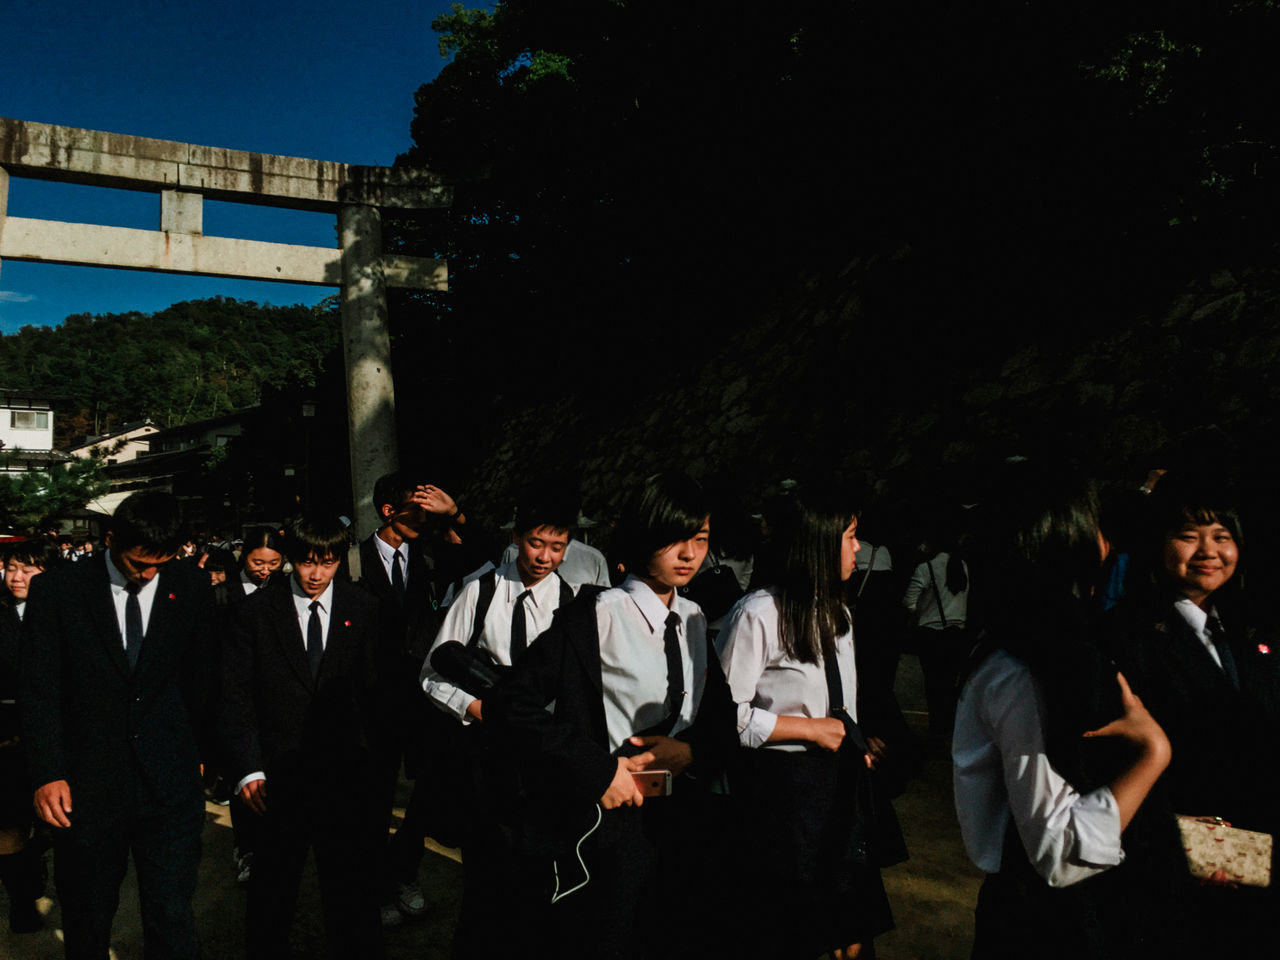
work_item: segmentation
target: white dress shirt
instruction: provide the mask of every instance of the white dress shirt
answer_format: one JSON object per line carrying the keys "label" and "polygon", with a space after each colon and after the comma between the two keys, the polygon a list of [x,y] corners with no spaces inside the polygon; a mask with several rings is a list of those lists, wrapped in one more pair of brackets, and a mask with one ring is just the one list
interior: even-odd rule
{"label": "white dress shirt", "polygon": [[[510,653],[511,629],[516,602],[525,589],[515,563],[506,563],[497,569],[494,596],[486,613],[483,632],[477,645],[498,664],[509,667],[512,661]],[[442,644],[454,641],[467,646],[473,632],[481,582],[477,579],[469,582],[463,587],[456,601],[450,605],[432,648],[432,653]],[[554,612],[559,606],[561,579],[553,572],[534,585],[524,604],[527,644],[531,642],[550,626]],[[466,710],[476,698],[445,680],[433,669],[429,654],[421,670],[419,680],[425,692],[438,707],[467,725],[473,720]]]}
{"label": "white dress shirt", "polygon": [[16,601],[13,609],[20,622],[24,619],[26,600]]}
{"label": "white dress shirt", "polygon": [[239,574],[239,579],[244,593],[247,595],[257,591],[260,587],[258,582],[249,577],[246,571],[242,569]]}
{"label": "white dress shirt", "polygon": [[[576,539],[570,539],[566,547],[563,559],[557,571],[561,578],[575,587],[590,584],[609,587],[610,583],[608,564],[604,554],[597,549]],[[501,557],[502,563],[513,562],[518,554],[518,545],[514,542],[507,545]]]}
{"label": "white dress shirt", "polygon": [[[785,655],[778,636],[778,593],[773,587],[743,596],[727,616],[716,644],[731,695],[737,705],[738,731],[742,746],[795,752],[807,749],[806,744],[791,742],[766,743],[780,716],[819,718],[831,715],[824,663],[804,663]],[[852,629],[835,639],[836,656],[846,711],[856,721],[857,680]]]}
{"label": "white dress shirt", "polygon": [[394,548],[379,536],[375,534],[373,538],[374,544],[386,574],[388,583],[393,583],[394,556],[399,553],[401,561],[401,570],[404,584],[407,588],[409,575],[408,564],[408,545],[403,541],[398,548]]}
{"label": "white dress shirt", "polygon": [[305,651],[306,639],[311,613],[310,606],[313,600],[320,601],[317,610],[322,630],[322,649],[327,648],[333,593],[333,585],[332,580],[318,597],[313,598],[306,595],[298,583],[296,577],[290,576],[289,583],[301,633],[301,641]]}
{"label": "white dress shirt", "polygon": [[597,599],[596,612],[599,637],[603,700],[610,754],[616,751],[629,737],[659,724],[667,715],[667,662],[664,648],[665,620],[673,611],[681,618],[677,628],[683,671],[683,697],[674,727],[668,732],[671,737],[692,724],[705,687],[708,659],[705,617],[697,604],[674,593],[670,609],[646,583],[629,576],[619,587],[603,591]]}
{"label": "white dress shirt", "polygon": [[[1218,667],[1222,669],[1221,659],[1208,628],[1211,614],[1207,612],[1189,598],[1182,598],[1174,603],[1175,610],[1182,616]],[[1215,620],[1217,614],[1212,614]]]}
{"label": "white dress shirt", "polygon": [[952,751],[955,804],[965,846],[972,861],[987,874],[1000,871],[1006,829],[1011,815],[1032,867],[1052,887],[1062,887],[1087,879],[1124,861],[1119,810],[1111,790],[1106,785],[1082,796],[1051,765],[1044,748],[1042,693],[1025,664],[1002,650],[989,656],[966,682],[959,701]]}
{"label": "white dress shirt", "polygon": [[[129,581],[116,566],[109,548],[106,552],[106,563],[122,648],[126,645],[126,608],[128,597],[126,585]],[[145,637],[149,624],[152,607],[156,596],[159,577],[158,574],[141,585],[137,594],[141,612],[143,636]]]}

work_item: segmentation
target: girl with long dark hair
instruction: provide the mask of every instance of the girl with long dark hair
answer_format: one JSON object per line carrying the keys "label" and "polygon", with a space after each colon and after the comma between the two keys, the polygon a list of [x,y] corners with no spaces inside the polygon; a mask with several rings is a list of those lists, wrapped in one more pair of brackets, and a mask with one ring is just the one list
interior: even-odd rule
{"label": "girl with long dark hair", "polygon": [[985,633],[979,640],[959,702],[953,741],[955,802],[966,850],[986,875],[976,910],[975,958],[1134,956],[1142,947],[1141,904],[1120,886],[1130,825],[1170,758],[1169,740],[1103,652],[1089,602],[1107,549],[1099,531],[1097,498],[1090,487],[1026,465],[1016,465],[982,510],[972,559]]}
{"label": "girl with long dark hair", "polygon": [[805,502],[794,498],[769,519],[776,583],[745,596],[728,616],[719,640],[720,658],[738,712],[741,758],[729,781],[741,818],[747,870],[768,880],[777,922],[750,931],[751,948],[758,956],[809,958],[825,950],[837,958],[872,957],[872,939],[893,925],[866,821],[865,786],[871,749],[858,726],[858,682],[851,617],[844,603],[844,585],[852,575],[858,550],[856,509],[846,496],[809,497]]}

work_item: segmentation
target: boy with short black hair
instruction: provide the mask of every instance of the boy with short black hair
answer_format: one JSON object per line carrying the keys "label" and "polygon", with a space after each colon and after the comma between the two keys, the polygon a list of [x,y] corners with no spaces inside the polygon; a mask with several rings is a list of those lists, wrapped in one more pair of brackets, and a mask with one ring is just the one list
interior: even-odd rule
{"label": "boy with short black hair", "polygon": [[62,566],[32,581],[24,622],[20,703],[24,743],[35,784],[35,810],[54,830],[56,880],[68,958],[105,958],[121,885],[132,853],[137,876],[146,955],[196,960],[200,953],[192,905],[197,879],[204,806],[200,766],[207,757],[207,725],[210,712],[208,633],[213,618],[209,578],[192,565],[171,563],[185,537],[179,501],[169,494],[145,490],[126,497],[108,523],[105,557]]}
{"label": "boy with short black hair", "polygon": [[[449,609],[432,648],[432,654],[447,642],[459,643],[500,669],[511,666],[538,635],[550,626],[554,612],[572,599],[577,585],[566,583],[556,572],[562,563],[570,536],[571,515],[553,498],[545,498],[547,502],[533,501],[519,506],[512,538],[517,553],[514,559],[465,584]],[[446,680],[432,667],[429,655],[419,676],[424,690],[437,706],[466,725],[481,718],[481,702]]]}
{"label": "boy with short black hair", "polygon": [[[474,722],[483,720],[482,690],[466,690],[441,674],[432,658],[440,651],[478,660],[484,667],[503,672],[523,656],[529,645],[550,625],[555,612],[574,600],[574,588],[556,574],[564,557],[572,516],[555,497],[544,496],[542,500],[527,499],[518,508],[513,536],[516,558],[466,583],[449,609],[420,677],[423,688],[436,707],[470,729],[464,734],[456,725],[445,738],[455,746],[449,779],[462,834],[464,893],[454,953],[460,957],[488,957],[503,954],[512,929],[518,928],[531,935],[528,925],[537,912],[528,909],[531,901],[521,877],[531,864],[511,846],[508,832],[498,824],[512,822],[510,805],[517,788],[508,768],[490,750],[487,736]],[[503,904],[505,925],[493,925],[491,910],[495,903]]]}
{"label": "boy with short black hair", "polygon": [[382,957],[383,952],[373,871],[378,839],[371,740],[375,735],[377,602],[336,575],[349,544],[347,529],[337,518],[301,519],[289,523],[283,547],[294,567],[288,590],[263,590],[250,595],[242,605],[224,653],[225,706],[222,730],[239,796],[263,821],[249,886],[246,945],[250,958],[289,956],[288,937],[307,851],[314,846],[321,893],[321,906],[332,956]]}

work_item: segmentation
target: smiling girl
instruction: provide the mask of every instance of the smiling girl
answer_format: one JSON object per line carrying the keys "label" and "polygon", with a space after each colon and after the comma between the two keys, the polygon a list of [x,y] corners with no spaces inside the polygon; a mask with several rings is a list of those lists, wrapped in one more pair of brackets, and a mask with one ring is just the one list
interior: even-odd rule
{"label": "smiling girl", "polygon": [[[1218,477],[1205,480],[1170,472],[1151,495],[1152,518],[1146,536],[1147,582],[1117,614],[1117,659],[1138,694],[1168,734],[1174,757],[1161,783],[1167,813],[1222,818],[1234,826],[1275,835],[1280,826],[1280,648],[1274,633],[1259,629],[1254,619],[1271,620],[1266,614],[1274,601],[1264,601],[1255,619],[1243,589],[1245,552],[1242,523],[1232,494]],[[1275,905],[1275,889],[1237,888],[1221,873],[1203,885],[1177,864],[1181,885],[1168,903],[1167,923],[1189,955],[1206,951],[1223,956],[1246,952],[1263,935],[1265,922]],[[1187,923],[1187,918],[1213,916],[1214,924]]]}

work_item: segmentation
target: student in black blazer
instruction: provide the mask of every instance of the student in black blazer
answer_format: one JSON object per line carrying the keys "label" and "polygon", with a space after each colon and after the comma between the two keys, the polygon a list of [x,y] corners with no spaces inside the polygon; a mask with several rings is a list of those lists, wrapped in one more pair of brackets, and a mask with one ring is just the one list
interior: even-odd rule
{"label": "student in black blazer", "polygon": [[37,845],[28,843],[33,819],[30,784],[21,739],[17,704],[18,686],[18,667],[21,654],[22,626],[30,585],[33,579],[60,562],[56,545],[47,540],[28,540],[0,549],[5,589],[0,589],[0,880],[9,895],[9,929],[13,933],[33,932],[43,928],[43,919],[36,906],[44,885],[41,873],[40,851]]}
{"label": "student in black blazer", "polygon": [[209,724],[207,630],[212,619],[208,576],[192,565],[171,563],[183,539],[178,501],[167,494],[144,492],[127,497],[111,520],[105,558],[64,566],[34,580],[28,601],[20,702],[24,739],[36,789],[34,803],[38,815],[55,828],[55,874],[62,911],[67,957],[100,960],[107,955],[111,925],[130,851],[137,871],[146,955],[196,959],[199,954],[192,908],[204,815],[200,768]]}
{"label": "student in black blazer", "polygon": [[[449,721],[428,705],[417,679],[443,617],[442,605],[451,582],[481,566],[488,558],[489,541],[466,518],[454,499],[436,485],[420,484],[407,472],[394,472],[377,479],[372,497],[381,526],[360,545],[360,584],[380,603],[382,622],[379,652],[384,731],[379,737],[378,775],[384,823],[389,823],[402,760],[407,777],[415,781],[401,825],[387,843],[381,868],[383,889],[382,923],[389,926],[400,922],[401,916],[418,917],[428,909],[417,879],[424,848],[423,840],[429,831],[441,842],[457,845],[457,800],[451,791],[437,789],[436,780],[453,767]],[[436,774],[429,783],[424,776],[428,768]]]}
{"label": "student in black blazer", "polygon": [[[1148,526],[1142,550],[1134,554],[1138,572],[1130,596],[1112,614],[1117,661],[1136,692],[1168,734],[1174,756],[1159,786],[1168,813],[1222,818],[1234,826],[1276,835],[1280,827],[1280,645],[1273,625],[1261,626],[1249,601],[1243,589],[1245,556],[1242,524],[1231,493],[1220,479],[1169,472],[1150,495]],[[1168,928],[1178,931],[1179,949],[1224,955],[1247,952],[1267,934],[1276,905],[1276,889],[1232,888],[1223,874],[1202,885],[1187,875],[1177,896],[1168,902]]]}
{"label": "student in black blazer", "polygon": [[289,525],[284,548],[295,568],[287,590],[263,590],[245,600],[223,653],[224,709],[220,725],[238,795],[263,819],[249,887],[246,940],[249,957],[276,958],[288,955],[288,938],[307,850],[314,848],[321,891],[321,906],[332,956],[382,957],[383,951],[372,872],[380,830],[373,803],[376,794],[371,739],[375,734],[377,605],[367,594],[336,576],[348,543],[345,527],[337,520],[303,519]]}
{"label": "student in black blazer", "polygon": [[[695,482],[676,474],[657,474],[635,493],[624,512],[616,539],[629,576],[619,588],[587,592],[557,612],[552,626],[535,640],[483,702],[483,719],[493,739],[514,752],[525,784],[525,849],[545,860],[541,886],[528,892],[547,916],[552,943],[525,942],[537,952],[573,957],[699,956],[712,952],[715,921],[706,905],[719,885],[710,872],[715,857],[707,842],[711,827],[705,792],[737,747],[736,712],[718,661],[706,637],[706,619],[699,607],[676,592],[693,577],[709,549],[709,512],[705,496]],[[669,770],[674,780],[673,796],[646,798],[635,775],[654,770]]]}
{"label": "student in black blazer", "polygon": [[[234,563],[234,555],[227,551],[214,551],[223,555],[222,562],[233,561],[225,567],[226,577],[213,587],[214,606],[217,611],[217,627],[214,633],[214,653],[219,671],[222,660],[222,647],[224,639],[232,630],[238,611],[248,597],[263,589],[288,589],[288,577],[278,573],[283,564],[283,547],[281,535],[273,527],[264,526],[246,531],[243,542],[240,563]],[[226,758],[219,754],[215,770],[206,769],[206,783],[214,782],[213,777],[223,780],[220,789],[231,790],[230,813],[234,837],[235,873],[238,882],[245,883],[250,878],[261,818],[248,810],[233,790],[235,783],[226,784]],[[206,571],[216,562],[212,555],[205,563]],[[219,706],[221,702],[221,679],[219,675],[217,685]]]}

